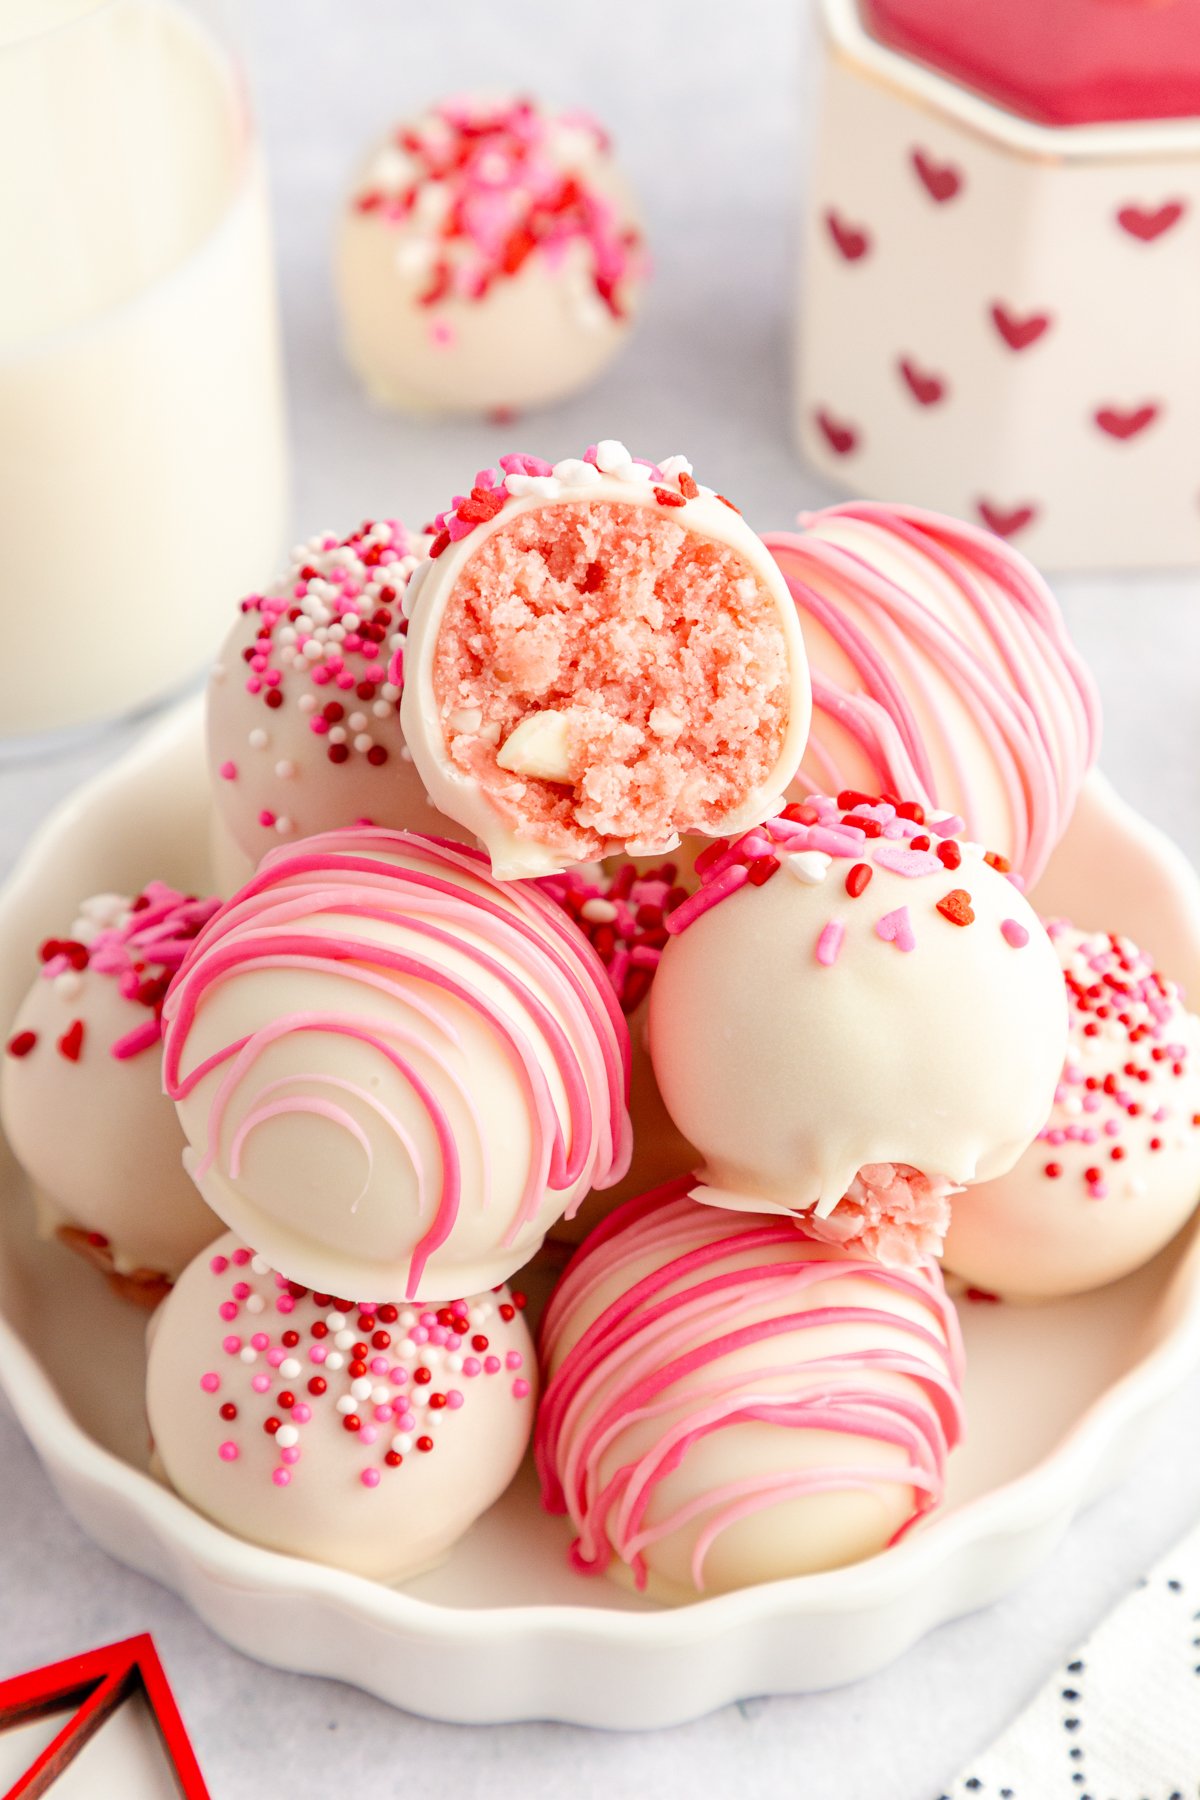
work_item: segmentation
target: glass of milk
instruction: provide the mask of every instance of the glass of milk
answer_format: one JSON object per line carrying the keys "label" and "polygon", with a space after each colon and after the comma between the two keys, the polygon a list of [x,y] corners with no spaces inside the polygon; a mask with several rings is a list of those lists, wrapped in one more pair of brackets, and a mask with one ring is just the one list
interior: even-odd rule
{"label": "glass of milk", "polygon": [[216,7],[171,0],[3,0],[0,4],[0,752],[127,715],[180,690],[199,675],[233,618],[237,600],[269,579],[283,545],[286,467],[275,292],[261,160],[237,67],[214,28]]}

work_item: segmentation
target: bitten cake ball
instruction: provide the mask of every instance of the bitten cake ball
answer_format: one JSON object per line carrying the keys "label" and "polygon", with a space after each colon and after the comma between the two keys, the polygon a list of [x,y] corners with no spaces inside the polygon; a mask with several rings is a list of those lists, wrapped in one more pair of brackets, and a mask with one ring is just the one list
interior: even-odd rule
{"label": "bitten cake ball", "polygon": [[85,900],[67,937],[50,937],[40,946],[41,968],[11,1027],[0,1085],[0,1110],[5,1138],[37,1190],[40,1225],[96,1264],[124,1297],[153,1306],[186,1263],[223,1229],[182,1168],[185,1141],[174,1108],[163,1093],[160,1015],[168,983],[218,902],[186,896],[156,880],[134,898],[106,893]]}
{"label": "bitten cake ball", "polygon": [[628,1032],[602,964],[559,906],[533,887],[505,888],[491,878],[481,853],[409,834],[360,829],[318,837],[265,857],[255,877],[216,915],[184,965],[167,999],[164,1075],[191,1145],[190,1166],[201,1191],[223,1219],[296,1280],[391,1298],[433,1300],[494,1285],[530,1260],[550,1226],[593,1188],[620,1178],[629,1162]]}
{"label": "bitten cake ball", "polygon": [[695,1204],[685,1181],[627,1204],[600,1226],[572,1261],[545,1313],[540,1344],[545,1382],[535,1441],[545,1504],[575,1526],[574,1562],[581,1570],[625,1572],[655,1599],[678,1601],[836,1567],[876,1554],[901,1536],[942,1497],[946,1457],[961,1435],[962,1353],[957,1321],[934,1263],[899,1272],[809,1237],[788,1220],[761,1214],[731,1214]]}
{"label": "bitten cake ball", "polygon": [[668,916],[669,941],[650,993],[650,1048],[663,1100],[676,1124],[703,1154],[708,1195],[714,1203],[815,1212],[814,1231],[847,1195],[872,1248],[895,1254],[899,1238],[884,1226],[909,1220],[922,1253],[945,1225],[948,1188],[1009,1170],[1035,1136],[1050,1110],[1066,1041],[1066,1003],[1056,954],[1039,920],[998,861],[959,837],[955,818],[926,819],[922,808],[844,792],[836,800],[814,796],[733,843],[710,847],[696,862],[703,886]]}
{"label": "bitten cake ball", "polygon": [[1082,932],[1059,920],[1047,928],[1062,965],[1070,1013],[1070,1038],[1053,1108],[1037,1139],[1008,1174],[955,1197],[945,1254],[948,1266],[974,1285],[1013,1298],[1053,1298],[1102,1285],[1142,1265],[1174,1235],[1200,1202],[1200,1021],[1184,1008],[1180,990],[1155,969],[1150,958],[1123,936]]}
{"label": "bitten cake ball", "polygon": [[776,563],[730,502],[696,482],[686,459],[677,456],[658,466],[631,457],[623,445],[609,439],[555,466],[526,455],[505,456],[434,522],[439,533],[405,600],[411,615],[402,714],[405,737],[435,805],[483,842],[501,879],[540,875],[622,851],[651,855],[673,849],[685,831],[710,836],[755,824],[778,807],[803,753],[810,713],[808,672],[796,611]]}
{"label": "bitten cake ball", "polygon": [[347,1301],[276,1275],[232,1233],[192,1262],[152,1324],[147,1383],[148,1418],[158,1465],[178,1494],[220,1526],[249,1541],[387,1582],[403,1580],[436,1564],[507,1487],[522,1459],[532,1429],[536,1378],[533,1347],[521,1313],[525,1298],[502,1287],[432,1309]]}
{"label": "bitten cake ball", "polygon": [[295,548],[283,576],[269,591],[248,597],[216,663],[207,694],[208,747],[218,814],[237,845],[253,863],[277,843],[361,823],[459,837],[458,827],[435,812],[405,746],[398,718],[407,625],[401,602],[409,577],[426,554],[429,538],[411,535],[395,520],[369,521],[343,539],[324,533]]}
{"label": "bitten cake ball", "polygon": [[1099,701],[1094,682],[1070,639],[1054,596],[1030,563],[991,534],[930,511],[857,501],[801,518],[802,533],[767,535],[796,603],[812,667],[815,716],[796,799],[810,787],[832,792],[845,788],[900,794],[962,816],[969,836],[1004,854],[1029,886],[1036,880],[1070,820],[1081,782],[1095,759],[1099,737]]}
{"label": "bitten cake ball", "polygon": [[507,412],[550,404],[593,381],[624,341],[639,299],[647,265],[636,211],[601,126],[580,112],[552,114],[523,99],[514,101],[450,100],[390,134],[365,158],[343,216],[337,253],[337,280],[347,357],[371,396],[381,403],[416,415]]}
{"label": "bitten cake ball", "polygon": [[609,1189],[591,1194],[572,1218],[560,1220],[551,1235],[560,1242],[578,1244],[600,1219],[628,1198],[644,1193],[698,1166],[700,1157],[671,1121],[660,1096],[645,1038],[650,987],[668,937],[664,922],[667,912],[687,898],[687,889],[678,884],[676,865],[668,863],[648,870],[627,862],[614,872],[573,870],[543,880],[542,889],[557,899],[588,938],[603,963],[629,1025],[631,1044],[630,1115],[633,1139],[631,1164],[624,1178]]}

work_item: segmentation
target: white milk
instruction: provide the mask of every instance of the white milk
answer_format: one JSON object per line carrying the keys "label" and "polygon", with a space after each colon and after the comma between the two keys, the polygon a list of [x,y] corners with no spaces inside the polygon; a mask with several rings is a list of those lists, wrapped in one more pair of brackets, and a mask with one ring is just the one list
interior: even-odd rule
{"label": "white milk", "polygon": [[241,90],[217,43],[171,0],[4,0],[0,7],[0,739],[119,716],[177,687],[200,671],[232,620],[238,598],[270,578],[284,540],[285,464],[275,298],[261,166]]}

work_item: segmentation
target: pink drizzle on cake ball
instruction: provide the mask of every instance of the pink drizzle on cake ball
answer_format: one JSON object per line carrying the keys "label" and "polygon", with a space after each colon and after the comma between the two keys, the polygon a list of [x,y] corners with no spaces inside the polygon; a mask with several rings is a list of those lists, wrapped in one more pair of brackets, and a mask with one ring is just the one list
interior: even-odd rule
{"label": "pink drizzle on cake ball", "polygon": [[991,533],[924,509],[854,501],[801,518],[802,532],[766,535],[796,603],[812,667],[815,717],[799,785],[829,789],[856,786],[899,793],[963,816],[969,835],[1001,850],[1028,884],[1034,883],[1069,822],[1083,777],[1096,759],[1101,712],[1094,680],[1071,641],[1055,598],[1035,568]]}
{"label": "pink drizzle on cake ball", "polygon": [[628,1032],[603,965],[561,908],[534,887],[505,888],[493,880],[480,853],[436,840],[363,828],[315,838],[265,857],[257,875],[214,918],[176,980],[169,1004],[164,1077],[194,1147],[194,1176],[223,1218],[254,1230],[276,1263],[315,1280],[356,1272],[386,1294],[441,1298],[464,1272],[501,1280],[531,1256],[550,1224],[594,1186],[617,1180],[628,1164]]}
{"label": "pink drizzle on cake ball", "polygon": [[683,1180],[625,1205],[598,1228],[576,1255],[550,1301],[539,1340],[546,1384],[535,1439],[544,1503],[576,1528],[573,1563],[585,1573],[620,1566],[656,1598],[680,1599],[837,1566],[893,1544],[943,1497],[946,1456],[961,1436],[962,1349],[956,1318],[933,1263],[890,1271],[845,1248],[816,1242],[789,1220],[758,1214],[730,1214],[695,1205]]}

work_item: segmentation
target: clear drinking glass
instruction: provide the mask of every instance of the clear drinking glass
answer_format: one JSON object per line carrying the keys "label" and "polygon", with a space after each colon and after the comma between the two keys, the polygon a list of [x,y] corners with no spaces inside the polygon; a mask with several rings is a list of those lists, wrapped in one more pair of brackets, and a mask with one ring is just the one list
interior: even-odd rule
{"label": "clear drinking glass", "polygon": [[236,599],[268,579],[283,544],[286,468],[276,303],[262,164],[240,72],[214,0],[4,0],[0,8],[0,749],[124,716],[178,689],[201,670],[228,625]]}

